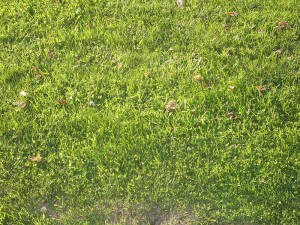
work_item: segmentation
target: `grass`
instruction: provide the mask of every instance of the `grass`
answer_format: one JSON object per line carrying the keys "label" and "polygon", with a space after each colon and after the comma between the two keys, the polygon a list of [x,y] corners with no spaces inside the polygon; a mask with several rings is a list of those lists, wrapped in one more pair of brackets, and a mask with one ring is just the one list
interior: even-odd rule
{"label": "grass", "polygon": [[28,1],[5,0],[0,2],[0,116],[0,223],[5,224],[298,224],[300,217],[300,74],[299,70],[300,60],[300,6],[296,0],[254,1],[223,0],[187,1],[184,9],[178,8],[173,0],[164,1],[120,0],[114,1],[76,0]]}

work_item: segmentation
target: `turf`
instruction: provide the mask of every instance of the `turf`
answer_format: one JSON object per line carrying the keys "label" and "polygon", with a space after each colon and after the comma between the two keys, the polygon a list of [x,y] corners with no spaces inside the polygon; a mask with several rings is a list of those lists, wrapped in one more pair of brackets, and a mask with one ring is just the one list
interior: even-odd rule
{"label": "turf", "polygon": [[174,0],[160,1],[132,0],[54,0],[50,1],[26,0],[3,0],[0,4],[0,175],[0,223],[5,224],[298,224],[300,219],[300,56],[300,5],[297,0],[230,0],[189,0],[183,9],[179,8]]}

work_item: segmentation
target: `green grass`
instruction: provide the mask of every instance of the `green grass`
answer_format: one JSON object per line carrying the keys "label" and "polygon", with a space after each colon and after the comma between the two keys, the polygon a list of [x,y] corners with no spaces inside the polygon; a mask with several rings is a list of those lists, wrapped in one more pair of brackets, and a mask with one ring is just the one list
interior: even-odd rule
{"label": "green grass", "polygon": [[[185,9],[179,9],[173,0],[160,1],[132,0],[64,0],[32,1],[2,0],[0,7],[0,223],[7,224],[298,224],[300,220],[300,47],[300,3],[296,0],[231,0],[187,0]],[[166,106],[171,99],[177,102],[178,109],[167,111]],[[200,75],[204,80],[194,81],[194,75]],[[227,12],[237,12],[237,16],[230,16]],[[58,100],[66,100],[68,104],[59,104]],[[22,96],[20,91],[25,91],[28,95]],[[97,106],[90,106],[92,100]],[[287,21],[280,27],[279,22]]]}

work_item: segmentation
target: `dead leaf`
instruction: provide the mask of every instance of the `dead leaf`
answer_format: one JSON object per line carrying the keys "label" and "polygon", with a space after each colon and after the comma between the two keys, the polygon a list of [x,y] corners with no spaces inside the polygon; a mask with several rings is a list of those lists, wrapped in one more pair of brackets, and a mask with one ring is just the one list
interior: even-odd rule
{"label": "dead leaf", "polygon": [[152,74],[151,71],[146,71],[144,74],[145,77],[147,78],[151,77]]}
{"label": "dead leaf", "polygon": [[258,32],[259,34],[263,34],[264,32],[264,30],[260,28],[259,27]]}
{"label": "dead leaf", "polygon": [[40,212],[42,213],[46,213],[48,209],[46,208],[48,207],[45,206],[41,207]]}
{"label": "dead leaf", "polygon": [[35,76],[39,78],[42,77],[42,72],[38,69],[40,68],[34,67],[32,69],[32,73],[35,75],[37,75]]}
{"label": "dead leaf", "polygon": [[238,13],[234,11],[230,11],[232,12],[227,12],[227,15],[231,17],[234,17],[238,15]]}
{"label": "dead leaf", "polygon": [[283,29],[287,27],[288,25],[289,24],[285,21],[280,21],[278,24],[278,28],[281,29]]}
{"label": "dead leaf", "polygon": [[233,120],[237,120],[237,115],[233,112],[228,112],[227,114],[227,118],[228,117]]}
{"label": "dead leaf", "polygon": [[26,102],[13,102],[12,104],[18,108],[21,109],[25,108],[27,104]]}
{"label": "dead leaf", "polygon": [[282,50],[280,49],[278,49],[273,52],[277,55],[280,55],[282,52]]}
{"label": "dead leaf", "polygon": [[172,126],[170,126],[166,129],[170,132],[172,132],[176,129]]}
{"label": "dead leaf", "polygon": [[58,103],[61,105],[66,105],[67,104],[67,100],[63,99],[59,100],[58,99]]}
{"label": "dead leaf", "polygon": [[13,134],[12,138],[15,139],[21,136],[22,134],[23,133],[19,130],[16,130]]}
{"label": "dead leaf", "polygon": [[51,58],[55,57],[55,52],[53,51],[49,51],[48,53],[48,57]]}
{"label": "dead leaf", "polygon": [[193,77],[193,80],[197,82],[204,80],[202,79],[204,78],[200,75],[197,75]]}
{"label": "dead leaf", "polygon": [[225,65],[224,64],[222,68],[220,69],[225,70],[229,67],[226,65],[226,64]]}
{"label": "dead leaf", "polygon": [[202,82],[204,83],[202,84],[204,88],[210,89],[211,87],[210,83],[206,82]]}
{"label": "dead leaf", "polygon": [[231,29],[231,25],[230,24],[226,24],[224,27],[224,29],[229,30]]}
{"label": "dead leaf", "polygon": [[184,0],[176,0],[177,5],[180,9],[184,9],[185,4]]}
{"label": "dead leaf", "polygon": [[91,107],[96,107],[96,103],[94,101],[90,101],[89,104]]}
{"label": "dead leaf", "polygon": [[121,62],[119,62],[116,66],[119,71],[123,66],[123,63]]}
{"label": "dead leaf", "polygon": [[168,112],[170,112],[175,111],[178,107],[178,105],[176,101],[175,100],[171,100],[167,103],[166,108]]}
{"label": "dead leaf", "polygon": [[36,154],[38,155],[32,157],[31,159],[30,157],[30,161],[34,163],[40,163],[42,160],[42,156],[41,158],[40,154]]}
{"label": "dead leaf", "polygon": [[25,91],[21,91],[20,94],[21,95],[25,97],[26,95],[27,97],[27,93]]}
{"label": "dead leaf", "polygon": [[265,85],[260,85],[256,86],[257,90],[261,91],[262,92],[268,90],[268,87]]}

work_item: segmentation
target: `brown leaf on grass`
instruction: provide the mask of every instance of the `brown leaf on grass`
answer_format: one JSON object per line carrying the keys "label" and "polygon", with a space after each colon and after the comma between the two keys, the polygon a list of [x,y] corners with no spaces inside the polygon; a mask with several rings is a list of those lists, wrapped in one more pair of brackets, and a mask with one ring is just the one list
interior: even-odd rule
{"label": "brown leaf on grass", "polygon": [[146,71],[144,74],[145,77],[147,78],[151,77],[152,74],[151,71]]}
{"label": "brown leaf on grass", "polygon": [[34,75],[39,78],[42,77],[42,72],[38,69],[40,68],[34,67],[33,66],[32,70],[31,70]]}
{"label": "brown leaf on grass", "polygon": [[185,1],[183,0],[176,0],[176,2],[177,6],[181,9],[184,9],[185,3]]}
{"label": "brown leaf on grass", "polygon": [[46,206],[42,206],[40,210],[41,213],[46,213],[47,211],[48,210]]}
{"label": "brown leaf on grass", "polygon": [[268,90],[268,87],[265,85],[260,85],[256,86],[257,90],[259,90],[261,92]]}
{"label": "brown leaf on grass", "polygon": [[223,70],[227,70],[228,69],[228,65],[226,64],[224,65],[223,65],[221,69]]}
{"label": "brown leaf on grass", "polygon": [[274,51],[275,56],[276,55],[280,55],[282,52],[282,50],[280,49],[278,49]]}
{"label": "brown leaf on grass", "polygon": [[231,29],[231,25],[230,24],[226,24],[225,26],[224,24],[224,29],[226,30],[230,30]]}
{"label": "brown leaf on grass", "polygon": [[167,129],[169,132],[173,132],[175,129],[176,128],[172,126],[168,126],[170,127],[167,127]]}
{"label": "brown leaf on grass", "polygon": [[259,27],[258,32],[259,34],[263,34],[264,32],[264,30],[260,28]]}
{"label": "brown leaf on grass", "polygon": [[116,67],[119,71],[122,67],[123,69],[124,64],[122,62],[118,62],[120,63],[117,63]]}
{"label": "brown leaf on grass", "polygon": [[58,103],[61,105],[66,105],[68,103],[67,100],[63,99],[59,100],[58,99]]}
{"label": "brown leaf on grass", "polygon": [[18,108],[21,109],[25,108],[27,104],[28,103],[22,101],[20,102],[13,102],[12,104]]}
{"label": "brown leaf on grass", "polygon": [[228,117],[233,120],[237,120],[238,117],[237,116],[234,112],[229,112],[227,113],[227,117]]}
{"label": "brown leaf on grass", "polygon": [[206,82],[202,82],[204,83],[202,84],[204,88],[209,89],[211,89],[211,87],[210,83]]}
{"label": "brown leaf on grass", "polygon": [[38,155],[32,157],[31,159],[30,157],[30,161],[34,163],[40,163],[42,160],[42,156],[41,158],[40,154],[36,154]]}
{"label": "brown leaf on grass", "polygon": [[12,138],[15,139],[21,136],[22,134],[23,133],[19,130],[16,130],[13,134]]}
{"label": "brown leaf on grass", "polygon": [[230,11],[232,12],[227,12],[227,15],[231,17],[234,17],[238,15],[238,13],[234,11]]}
{"label": "brown leaf on grass", "polygon": [[281,21],[279,22],[278,23],[278,27],[279,29],[283,29],[287,27],[288,25],[289,24],[285,21]]}
{"label": "brown leaf on grass", "polygon": [[202,79],[204,78],[200,75],[197,75],[193,77],[193,80],[197,82],[204,80]]}
{"label": "brown leaf on grass", "polygon": [[89,103],[89,106],[94,107],[96,107],[96,103],[95,102],[91,100]]}
{"label": "brown leaf on grass", "polygon": [[178,105],[176,101],[175,100],[171,100],[167,103],[166,108],[168,112],[170,112],[175,111],[178,107]]}
{"label": "brown leaf on grass", "polygon": [[51,58],[55,57],[55,55],[56,55],[54,51],[48,51],[48,57]]}
{"label": "brown leaf on grass", "polygon": [[21,95],[25,97],[26,97],[28,93],[24,91],[21,91],[20,94]]}

